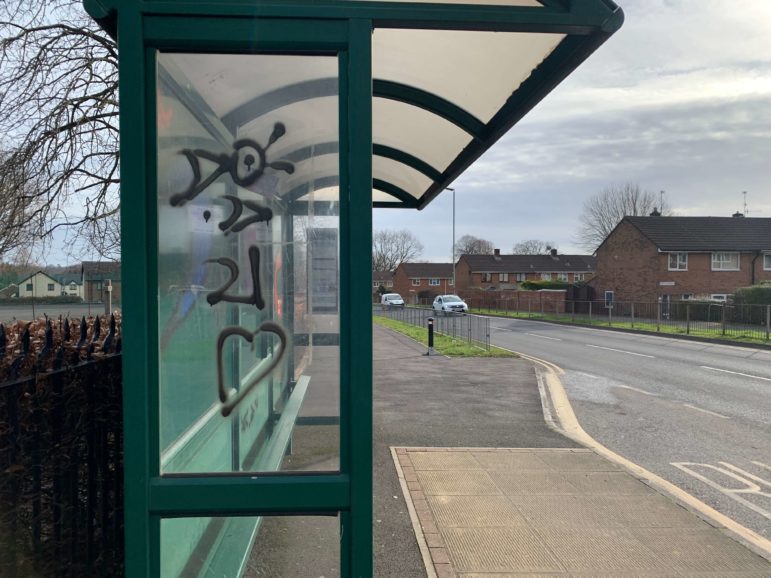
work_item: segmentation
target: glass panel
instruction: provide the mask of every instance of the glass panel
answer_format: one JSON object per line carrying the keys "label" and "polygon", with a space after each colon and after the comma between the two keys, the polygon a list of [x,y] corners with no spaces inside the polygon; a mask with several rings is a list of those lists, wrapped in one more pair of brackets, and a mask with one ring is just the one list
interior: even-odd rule
{"label": "glass panel", "polygon": [[161,575],[165,578],[221,577],[242,576],[246,578],[268,577],[299,578],[323,576],[329,578],[340,576],[340,547],[339,520],[337,516],[264,516],[260,517],[233,517],[165,519],[161,521]]}
{"label": "glass panel", "polygon": [[158,174],[160,451],[162,473],[263,472],[294,469],[335,471],[339,469],[339,191],[326,182],[339,183],[337,57],[330,56],[169,54],[158,55]]}
{"label": "glass panel", "polygon": [[[532,33],[496,33],[468,31],[412,30],[377,28],[373,35],[373,77],[379,80],[388,80],[422,89],[450,101],[487,123],[519,86],[546,57],[552,52],[565,36],[560,34]],[[474,87],[485,87],[481,91]]]}

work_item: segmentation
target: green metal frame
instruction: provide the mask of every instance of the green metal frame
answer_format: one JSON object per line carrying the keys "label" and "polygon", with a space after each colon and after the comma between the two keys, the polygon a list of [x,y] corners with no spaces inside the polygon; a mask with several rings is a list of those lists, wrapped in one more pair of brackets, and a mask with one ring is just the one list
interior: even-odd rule
{"label": "green metal frame", "polygon": [[[120,65],[122,215],[124,284],[124,367],[126,575],[130,578],[160,575],[160,528],[161,518],[339,512],[341,517],[341,563],[343,576],[372,576],[372,357],[370,307],[372,216],[372,154],[380,155],[408,166],[431,178],[432,183],[418,200],[389,182],[377,181],[374,186],[401,201],[374,205],[423,208],[623,24],[623,12],[610,0],[541,0],[542,8],[343,0],[229,0],[83,0],[90,15],[118,40]],[[341,360],[340,473],[295,475],[282,472],[271,475],[159,475],[158,334],[158,314],[155,296],[158,285],[156,184],[155,67],[156,50],[195,52],[337,54],[339,59],[340,146],[327,152],[340,157],[340,344]],[[487,124],[451,103],[413,87],[378,81],[372,79],[372,31],[376,27],[396,28],[558,33],[569,35]],[[474,138],[443,172],[399,149],[372,143],[372,100],[375,95],[421,107],[461,127]],[[332,182],[321,177],[307,187],[327,186]],[[328,203],[315,202],[318,211],[328,210]]]}

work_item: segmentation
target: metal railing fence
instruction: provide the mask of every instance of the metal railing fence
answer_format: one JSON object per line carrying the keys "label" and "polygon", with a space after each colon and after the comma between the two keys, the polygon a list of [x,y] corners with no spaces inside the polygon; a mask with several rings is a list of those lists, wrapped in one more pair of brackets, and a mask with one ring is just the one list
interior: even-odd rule
{"label": "metal railing fence", "polygon": [[490,350],[490,317],[470,314],[456,314],[444,315],[431,309],[411,307],[383,309],[379,306],[374,306],[373,314],[393,319],[416,326],[426,328],[429,316],[434,318],[434,331],[438,334],[444,335],[482,348],[486,350]]}
{"label": "metal railing fence", "polygon": [[617,301],[610,303],[601,300],[585,301],[535,300],[518,301],[513,299],[489,299],[476,302],[468,299],[468,304],[475,312],[520,317],[546,319],[560,321],[675,334],[769,341],[771,333],[771,305],[737,304],[703,301],[625,302]]}

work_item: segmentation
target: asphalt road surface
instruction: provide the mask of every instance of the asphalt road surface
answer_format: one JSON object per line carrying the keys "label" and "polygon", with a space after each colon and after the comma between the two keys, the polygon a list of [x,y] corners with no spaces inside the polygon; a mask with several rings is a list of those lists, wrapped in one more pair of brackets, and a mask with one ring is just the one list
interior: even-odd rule
{"label": "asphalt road surface", "polygon": [[492,343],[555,363],[565,370],[562,380],[577,417],[586,432],[606,447],[666,479],[741,524],[767,538],[771,538],[771,351],[536,322],[493,318],[491,322]]}
{"label": "asphalt road surface", "polygon": [[[104,304],[72,303],[70,304],[36,304],[33,311],[32,305],[28,304],[21,305],[17,304],[0,306],[0,322],[8,324],[12,323],[16,320],[23,320],[27,321],[37,318],[43,317],[44,313],[50,317],[57,319],[59,315],[68,316],[71,318],[79,318],[84,315],[87,317],[91,315],[103,315],[105,308]],[[120,307],[113,307],[114,310]]]}

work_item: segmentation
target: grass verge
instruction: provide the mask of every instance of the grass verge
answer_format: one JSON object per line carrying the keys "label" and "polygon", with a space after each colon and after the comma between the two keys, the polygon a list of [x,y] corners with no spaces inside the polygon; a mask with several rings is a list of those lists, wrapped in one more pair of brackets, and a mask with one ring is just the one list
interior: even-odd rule
{"label": "grass verge", "polygon": [[[455,357],[518,357],[514,353],[492,346],[487,350],[469,343],[439,334],[434,334],[434,348],[438,354]],[[427,329],[380,316],[373,316],[373,322],[407,336],[427,347]]]}

